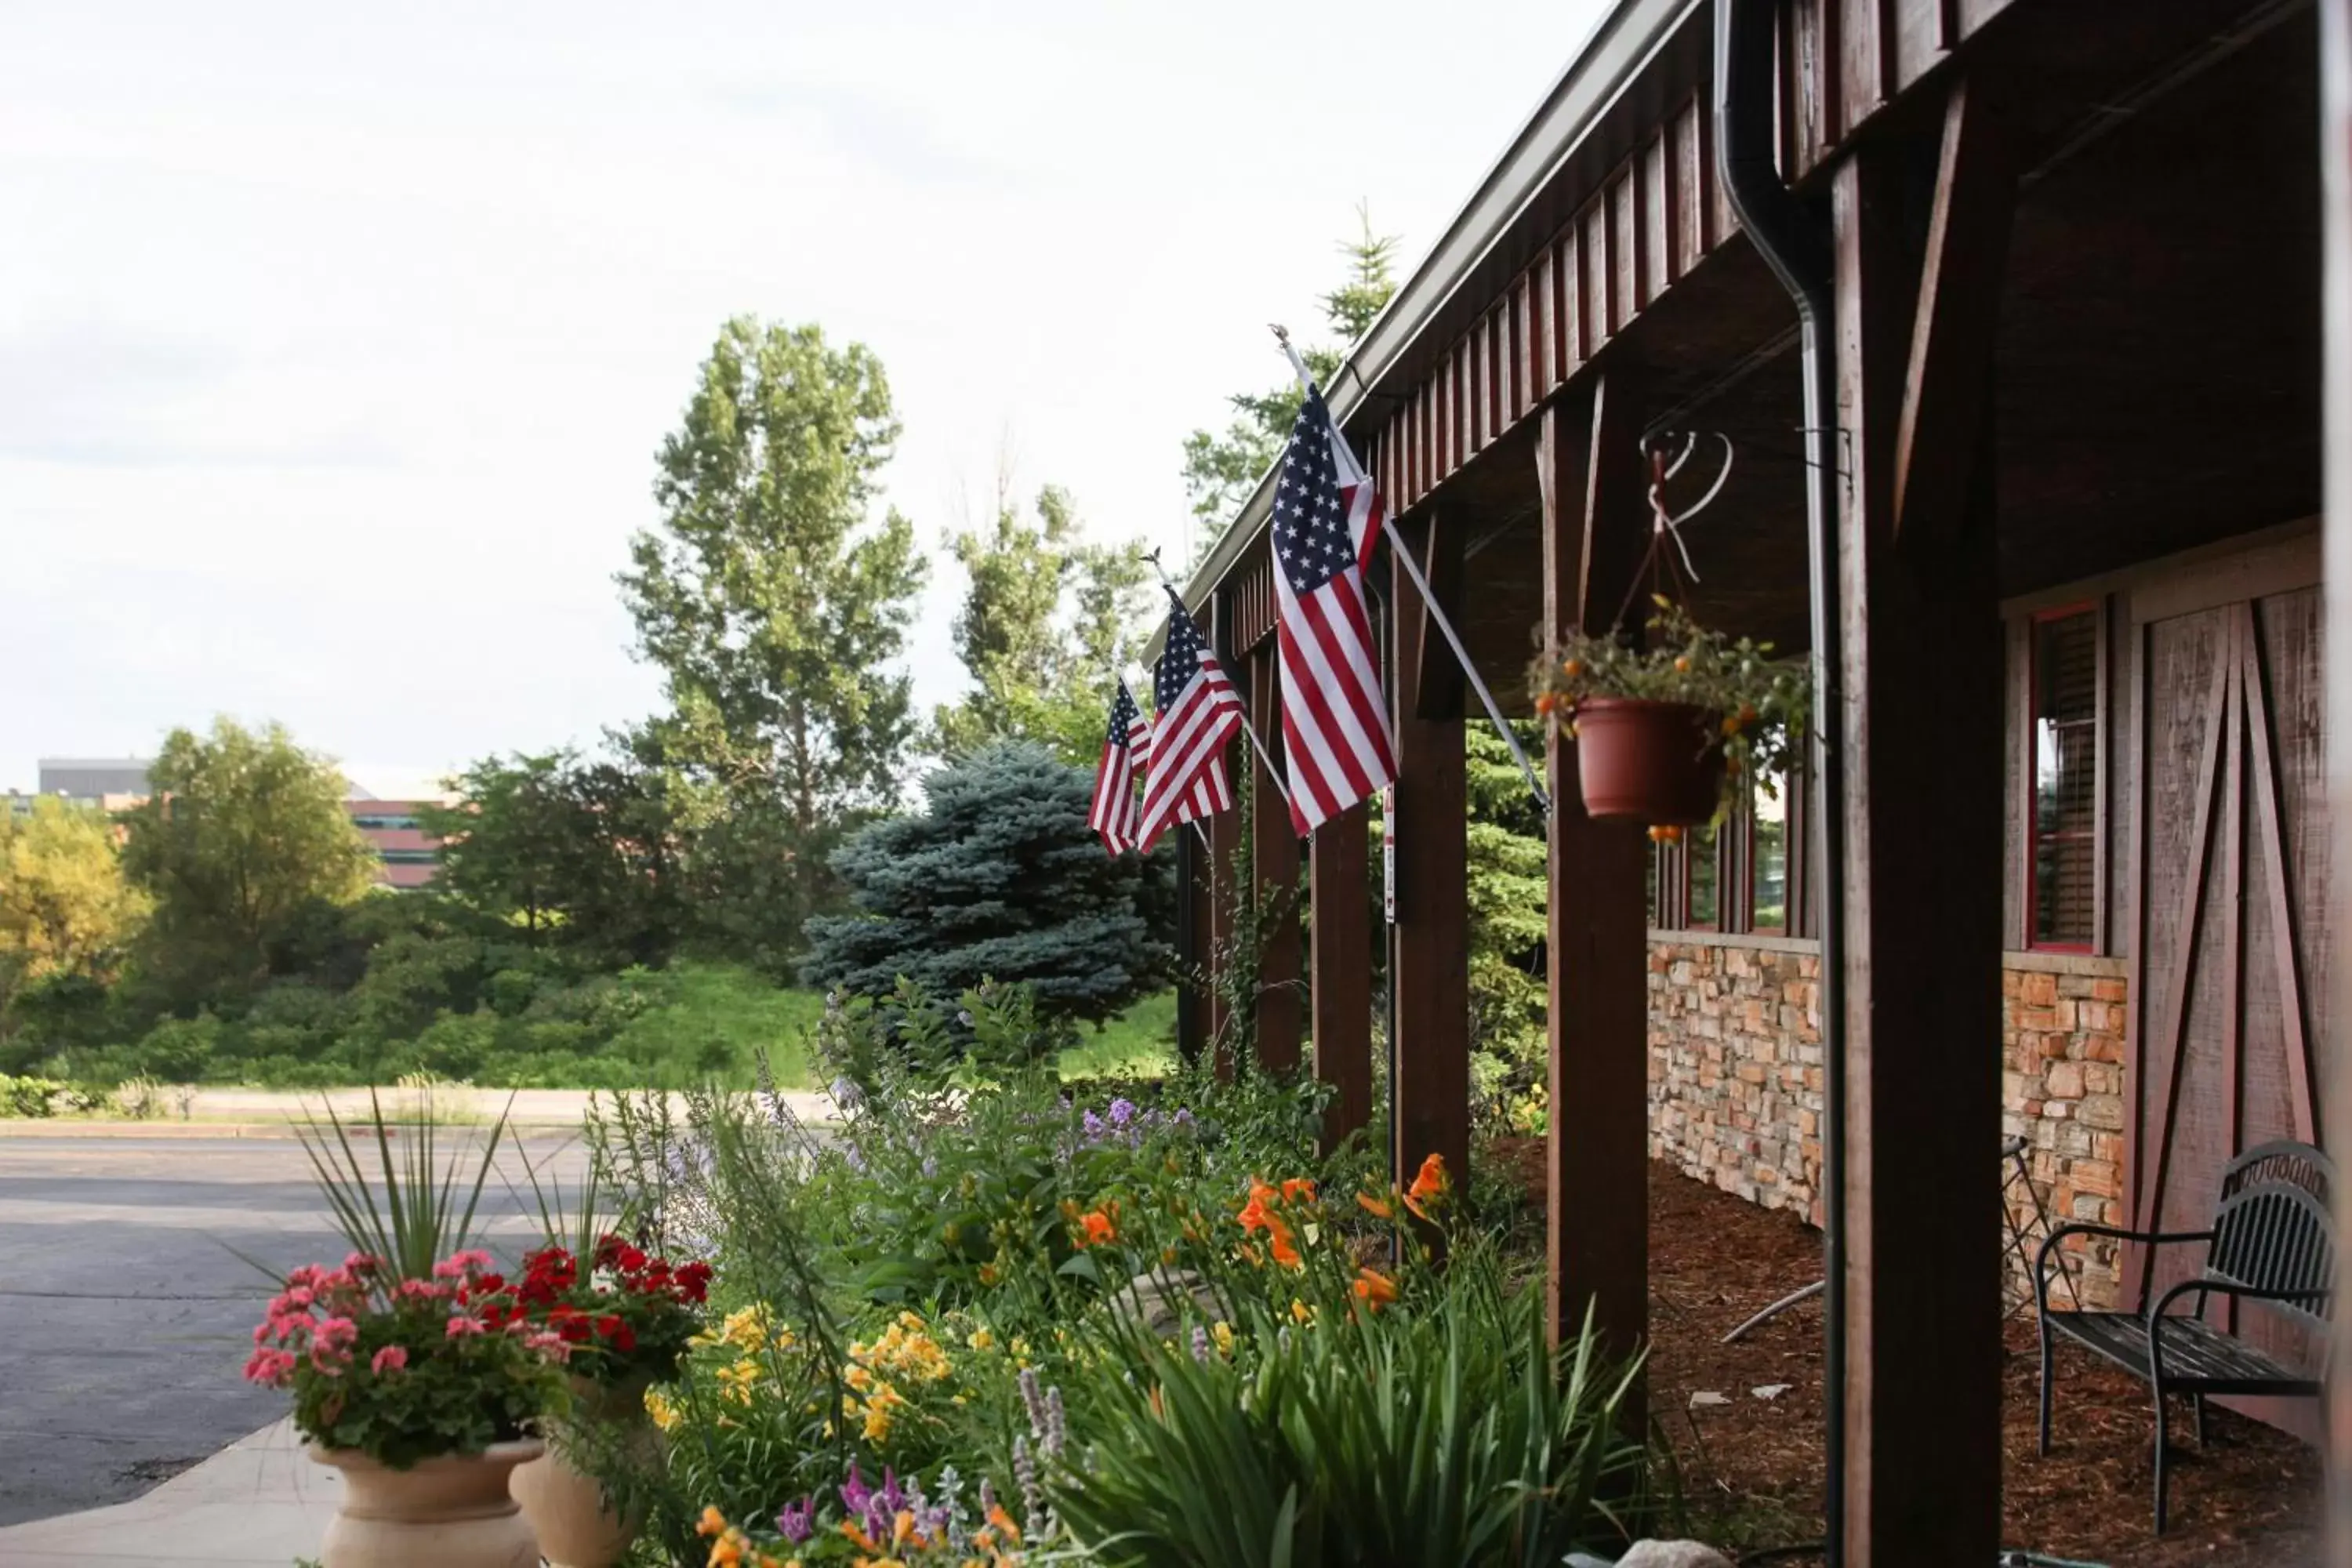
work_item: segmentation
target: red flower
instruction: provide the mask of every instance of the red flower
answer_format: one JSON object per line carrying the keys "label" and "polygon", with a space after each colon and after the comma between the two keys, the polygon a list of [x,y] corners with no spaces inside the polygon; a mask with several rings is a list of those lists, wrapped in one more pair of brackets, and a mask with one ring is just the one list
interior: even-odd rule
{"label": "red flower", "polygon": [[679,1297],[688,1303],[698,1304],[704,1301],[712,1270],[707,1263],[697,1261],[685,1265],[677,1271],[675,1279]]}

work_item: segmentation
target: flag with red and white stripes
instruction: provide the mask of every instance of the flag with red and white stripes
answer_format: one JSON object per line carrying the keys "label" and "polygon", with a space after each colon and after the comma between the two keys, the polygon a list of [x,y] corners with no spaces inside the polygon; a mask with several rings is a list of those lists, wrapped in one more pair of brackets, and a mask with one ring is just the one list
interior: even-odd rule
{"label": "flag with red and white stripes", "polygon": [[1112,857],[1137,847],[1139,809],[1135,785],[1147,732],[1140,710],[1123,679],[1118,685],[1096,779],[1089,822]]}
{"label": "flag with red and white stripes", "polygon": [[[1172,821],[1179,824],[1202,819],[1234,808],[1233,791],[1224,756],[1221,751],[1209,767],[1201,770],[1193,785],[1180,800],[1172,815]],[[1137,765],[1148,767],[1151,740],[1150,721],[1144,719],[1134,743]]]}
{"label": "flag with red and white stripes", "polygon": [[1310,380],[1286,452],[1272,508],[1271,531],[1276,593],[1278,660],[1286,761],[1294,827],[1302,835],[1385,786],[1394,777],[1393,747],[1365,595],[1363,564],[1378,537],[1381,510],[1376,490],[1350,451]]}
{"label": "flag with red and white stripes", "polygon": [[1243,723],[1244,709],[1235,690],[1179,597],[1170,589],[1170,621],[1163,651],[1155,673],[1154,701],[1158,715],[1151,731],[1150,753],[1142,802],[1139,845],[1147,852],[1170,825],[1193,817],[1196,792],[1205,784],[1229,808],[1232,795],[1223,765],[1223,755]]}

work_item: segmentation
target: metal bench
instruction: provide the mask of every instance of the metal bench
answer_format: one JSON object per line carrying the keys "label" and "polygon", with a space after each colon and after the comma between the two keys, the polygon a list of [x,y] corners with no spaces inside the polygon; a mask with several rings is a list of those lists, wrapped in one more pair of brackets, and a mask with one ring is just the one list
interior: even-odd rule
{"label": "metal bench", "polygon": [[[2323,1152],[2305,1143],[2275,1141],[2241,1155],[2227,1167],[2210,1229],[2186,1233],[2134,1232],[2094,1223],[2068,1223],[2056,1227],[2041,1247],[2034,1271],[2041,1347],[2040,1447],[2045,1456],[2051,1447],[2053,1335],[2072,1340],[2150,1383],[2155,1397],[2155,1528],[2161,1534],[2167,1523],[2167,1395],[2179,1394],[2193,1397],[2198,1441],[2205,1441],[2205,1399],[2217,1394],[2314,1397],[2322,1390],[2318,1366],[2291,1366],[2204,1315],[2210,1297],[2260,1304],[2260,1310],[2325,1334],[2332,1302],[2334,1258],[2328,1206],[2334,1181],[2332,1166]],[[2047,1298],[2051,1260],[2069,1234],[2115,1237],[2151,1247],[2204,1242],[2208,1249],[2202,1270],[2158,1295],[2146,1313],[2051,1310]],[[2174,1306],[2194,1296],[2194,1310],[2175,1313]]]}

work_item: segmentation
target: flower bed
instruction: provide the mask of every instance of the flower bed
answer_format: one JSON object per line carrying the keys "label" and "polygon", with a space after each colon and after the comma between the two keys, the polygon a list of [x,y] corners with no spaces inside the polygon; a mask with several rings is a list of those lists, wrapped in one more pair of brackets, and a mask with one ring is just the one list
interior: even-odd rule
{"label": "flower bed", "polygon": [[[836,1138],[813,1136],[770,1098],[698,1095],[679,1119],[656,1096],[605,1106],[590,1138],[628,1233],[646,1247],[712,1258],[719,1317],[645,1399],[662,1437],[657,1463],[614,1464],[606,1483],[645,1513],[648,1540],[679,1563],[1031,1563],[1085,1549],[1111,1563],[1558,1562],[1569,1548],[1622,1541],[1601,1495],[1640,1511],[1642,1453],[1617,1436],[1622,1371],[1544,1348],[1538,1296],[1507,1289],[1498,1255],[1457,1213],[1448,1172],[1433,1160],[1400,1189],[1376,1178],[1364,1148],[1315,1157],[1321,1092],[1244,1071],[1231,1084],[1194,1076],[1075,1103],[1050,1073],[1029,1066],[1031,1021],[1019,993],[983,989],[951,1010],[905,990],[887,1006],[831,1005],[815,1046],[848,1115]],[[1451,1267],[1432,1268],[1426,1241],[1449,1229]]]}

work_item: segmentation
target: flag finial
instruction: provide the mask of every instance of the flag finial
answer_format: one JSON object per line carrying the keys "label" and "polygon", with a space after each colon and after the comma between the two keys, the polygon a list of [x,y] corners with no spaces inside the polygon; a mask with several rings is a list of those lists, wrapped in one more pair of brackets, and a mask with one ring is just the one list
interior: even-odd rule
{"label": "flag finial", "polygon": [[1269,323],[1270,330],[1279,342],[1286,348],[1289,344],[1289,336],[1286,327],[1278,323]]}

